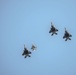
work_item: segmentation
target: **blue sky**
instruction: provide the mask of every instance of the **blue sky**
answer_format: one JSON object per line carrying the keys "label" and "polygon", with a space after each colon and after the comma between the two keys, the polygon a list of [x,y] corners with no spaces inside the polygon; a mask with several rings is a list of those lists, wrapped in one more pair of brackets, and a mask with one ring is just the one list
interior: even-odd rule
{"label": "blue sky", "polygon": [[[74,0],[35,0],[0,0],[0,75],[76,75],[76,33],[75,35],[76,27],[76,1]],[[31,52],[32,50],[30,49],[32,44],[34,44],[37,46],[37,50],[33,52],[32,51],[31,58],[24,59],[24,58],[22,55],[23,50],[24,48],[24,44]],[[69,41],[65,42],[62,38],[64,34],[64,29],[65,27],[72,35],[73,36],[71,41]],[[53,23],[58,30],[59,30],[58,35],[52,36],[49,33],[51,21]]]}

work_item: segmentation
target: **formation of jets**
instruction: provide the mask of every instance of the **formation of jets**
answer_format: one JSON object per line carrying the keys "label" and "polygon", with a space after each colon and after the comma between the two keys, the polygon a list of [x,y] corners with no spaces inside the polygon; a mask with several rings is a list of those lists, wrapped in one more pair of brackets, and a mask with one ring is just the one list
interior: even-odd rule
{"label": "formation of jets", "polygon": [[[65,27],[65,32],[63,38],[64,39],[66,40],[64,41],[71,40],[70,36],[71,38],[72,36],[66,29]],[[53,33],[51,35],[52,37],[55,33],[57,36],[58,29],[56,29],[52,23],[51,21],[51,27],[49,33]]]}
{"label": "formation of jets", "polygon": [[[25,56],[24,58],[28,57],[26,56],[30,57],[32,57],[29,55],[33,53],[32,52],[28,50],[25,46],[24,44],[24,49],[22,55],[23,56]],[[33,44],[31,48],[34,52],[35,51],[37,47],[36,48]]]}
{"label": "formation of jets", "polygon": [[[25,56],[24,58],[28,57],[26,56],[30,57],[31,57],[32,52],[28,50],[25,46],[24,44],[24,52],[23,50],[22,56]],[[58,33],[57,34],[58,30],[59,29],[56,29],[54,25],[53,25],[51,21],[51,27],[49,33],[51,33],[51,36],[55,35],[53,34],[57,35]],[[65,27],[65,32],[63,36],[63,40],[64,39],[66,40],[64,41],[71,40],[70,36],[71,38],[72,36],[66,29]],[[37,47],[34,45],[32,45],[31,48],[32,51],[35,51]]]}

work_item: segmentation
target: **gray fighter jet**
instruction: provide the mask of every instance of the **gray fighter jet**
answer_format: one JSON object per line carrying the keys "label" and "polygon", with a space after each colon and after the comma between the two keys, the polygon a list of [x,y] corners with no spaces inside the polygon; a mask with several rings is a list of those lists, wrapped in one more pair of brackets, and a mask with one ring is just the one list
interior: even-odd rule
{"label": "gray fighter jet", "polygon": [[22,56],[23,56],[25,55],[25,59],[28,55],[28,57],[32,57],[28,54],[31,54],[30,50],[29,52],[27,48],[26,49],[24,44],[24,52],[23,50]]}
{"label": "gray fighter jet", "polygon": [[34,51],[35,51],[37,47],[34,45],[33,44],[31,48],[33,52]]}
{"label": "gray fighter jet", "polygon": [[71,40],[70,36],[71,38],[72,36],[66,29],[65,27],[65,32],[63,38],[64,39],[66,40],[64,41]]}
{"label": "gray fighter jet", "polygon": [[56,29],[52,23],[51,21],[51,27],[49,33],[53,33],[51,35],[52,37],[55,33],[57,35],[56,31],[57,33],[58,29]]}

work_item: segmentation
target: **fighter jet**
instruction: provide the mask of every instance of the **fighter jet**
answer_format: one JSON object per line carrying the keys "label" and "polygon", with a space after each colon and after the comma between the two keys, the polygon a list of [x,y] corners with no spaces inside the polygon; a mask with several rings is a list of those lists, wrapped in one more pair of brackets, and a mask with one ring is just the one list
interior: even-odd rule
{"label": "fighter jet", "polygon": [[[65,28],[65,32],[63,37],[63,39],[65,39],[66,42],[67,40],[71,40],[71,38],[70,37],[72,37],[72,35],[71,34],[69,34],[69,32],[66,30],[66,28]],[[65,39],[66,38],[66,39]]]}
{"label": "fighter jet", "polygon": [[37,47],[34,45],[33,44],[31,48],[33,52],[34,51],[35,51]]}
{"label": "fighter jet", "polygon": [[58,29],[56,29],[52,23],[51,21],[51,27],[49,33],[53,33],[51,35],[52,37],[55,33],[57,35],[56,31],[57,33]]}
{"label": "fighter jet", "polygon": [[31,54],[30,50],[29,52],[27,48],[26,49],[24,44],[24,52],[23,50],[22,56],[23,56],[25,55],[25,59],[28,55],[28,57],[32,57],[28,54]]}

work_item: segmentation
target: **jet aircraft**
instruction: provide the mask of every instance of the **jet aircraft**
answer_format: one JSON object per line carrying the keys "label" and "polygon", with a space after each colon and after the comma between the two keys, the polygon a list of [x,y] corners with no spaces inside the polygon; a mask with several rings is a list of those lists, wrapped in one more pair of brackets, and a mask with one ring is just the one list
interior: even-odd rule
{"label": "jet aircraft", "polygon": [[58,29],[56,29],[52,23],[51,21],[51,27],[49,33],[53,33],[51,35],[52,37],[55,33],[57,35],[56,31],[57,33]]}
{"label": "jet aircraft", "polygon": [[65,27],[65,32],[63,38],[64,39],[66,40],[64,41],[71,40],[70,36],[71,38],[72,36],[66,29]]}
{"label": "jet aircraft", "polygon": [[23,50],[22,56],[23,56],[25,55],[25,59],[28,55],[28,57],[32,57],[28,54],[31,54],[30,50],[29,52],[27,48],[26,49],[24,44],[24,52]]}
{"label": "jet aircraft", "polygon": [[37,47],[34,45],[33,44],[31,48],[34,52],[35,51]]}

